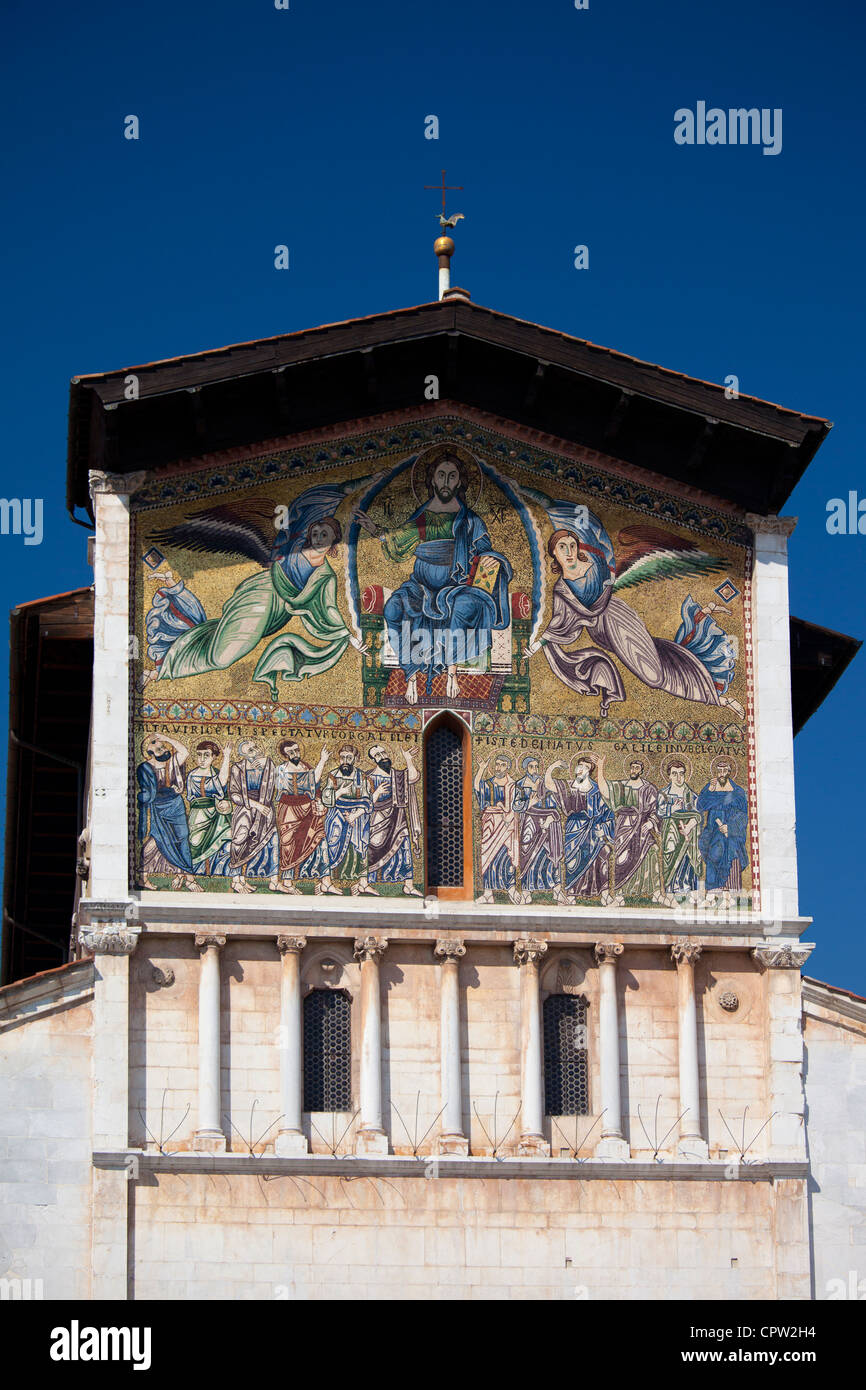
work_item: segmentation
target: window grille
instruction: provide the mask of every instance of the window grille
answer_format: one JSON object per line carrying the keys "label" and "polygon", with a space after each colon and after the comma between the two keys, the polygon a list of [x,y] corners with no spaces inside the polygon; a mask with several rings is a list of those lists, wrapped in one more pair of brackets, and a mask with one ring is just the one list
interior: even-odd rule
{"label": "window grille", "polygon": [[583,1115],[589,1113],[587,1038],[586,1033],[587,1004],[583,997],[566,994],[553,994],[544,999],[543,1010],[545,1100],[545,1113],[553,1115]]}
{"label": "window grille", "polygon": [[351,1109],[351,1056],[350,999],[344,992],[318,988],[305,997],[303,1007],[304,1111],[346,1112]]}
{"label": "window grille", "polygon": [[463,801],[463,741],[459,733],[447,725],[441,725],[433,730],[426,742],[425,757],[425,785],[427,832],[427,859],[428,887],[462,887],[464,878]]}

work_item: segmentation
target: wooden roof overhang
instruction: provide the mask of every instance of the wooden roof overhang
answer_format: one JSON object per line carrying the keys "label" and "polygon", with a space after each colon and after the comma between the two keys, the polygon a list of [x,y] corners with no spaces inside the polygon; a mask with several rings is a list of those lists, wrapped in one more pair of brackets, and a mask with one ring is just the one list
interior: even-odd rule
{"label": "wooden roof overhang", "polygon": [[[87,476],[90,469],[124,472],[174,466],[183,461],[423,403],[426,379],[437,376],[440,399],[470,406],[619,459],[762,514],[778,513],[831,426],[828,421],[745,396],[727,401],[723,388],[465,301],[448,300],[72,380],[70,398],[67,497],[69,509],[90,508]],[[137,378],[138,399],[126,399],[127,377]]]}

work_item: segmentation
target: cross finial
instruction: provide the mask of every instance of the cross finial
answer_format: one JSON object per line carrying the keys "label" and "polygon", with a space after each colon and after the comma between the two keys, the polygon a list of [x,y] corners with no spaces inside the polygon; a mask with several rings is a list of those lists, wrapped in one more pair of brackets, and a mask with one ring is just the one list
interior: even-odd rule
{"label": "cross finial", "polygon": [[446,172],[443,168],[441,172],[441,185],[425,185],[426,190],[440,189],[442,199],[442,213],[437,215],[441,227],[455,227],[458,220],[464,219],[464,214],[456,214],[449,218],[446,217],[446,191],[462,191],[463,186],[450,186],[445,183]]}

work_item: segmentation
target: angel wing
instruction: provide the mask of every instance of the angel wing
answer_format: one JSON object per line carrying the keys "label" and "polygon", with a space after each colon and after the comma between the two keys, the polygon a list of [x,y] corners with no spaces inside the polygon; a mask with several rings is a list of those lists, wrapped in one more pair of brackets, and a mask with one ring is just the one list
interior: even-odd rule
{"label": "angel wing", "polygon": [[726,562],[704,551],[694,542],[651,525],[638,525],[622,529],[617,536],[618,545],[626,548],[619,551],[613,592],[650,581],[677,577],[710,575],[726,569]]}
{"label": "angel wing", "polygon": [[260,497],[220,504],[190,514],[177,524],[154,533],[153,541],[198,553],[220,554],[251,559],[264,566],[269,564],[275,535],[274,522],[277,504],[273,499]]}
{"label": "angel wing", "polygon": [[531,487],[521,486],[521,492],[544,509],[547,514],[554,531],[562,529],[570,531],[583,542],[597,547],[602,553],[612,574],[614,570],[615,562],[613,547],[607,532],[601,521],[586,505],[564,500],[554,500],[544,493]]}
{"label": "angel wing", "polygon": [[153,534],[153,541],[195,552],[249,558],[266,568],[271,564],[276,551],[291,550],[302,544],[310,525],[334,513],[345,497],[368,482],[369,477],[338,483],[321,484],[307,489],[286,505],[270,495],[220,504],[189,515],[181,522]]}

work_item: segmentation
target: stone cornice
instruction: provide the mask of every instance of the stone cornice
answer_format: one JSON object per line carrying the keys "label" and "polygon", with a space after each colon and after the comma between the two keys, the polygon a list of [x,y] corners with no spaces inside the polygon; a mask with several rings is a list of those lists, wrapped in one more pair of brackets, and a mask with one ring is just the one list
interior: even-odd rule
{"label": "stone cornice", "polygon": [[771,1181],[778,1178],[807,1179],[810,1170],[806,1161],[774,1160],[734,1163],[727,1159],[705,1160],[674,1159],[658,1162],[631,1159],[609,1160],[558,1158],[491,1158],[423,1155],[417,1157],[387,1156],[372,1158],[319,1154],[280,1159],[271,1155],[184,1153],[166,1154],[136,1150],[95,1150],[91,1158],[95,1168],[134,1173],[133,1160],[137,1163],[139,1177],[153,1173],[246,1175],[367,1176],[425,1178],[537,1178],[582,1181],[595,1179],[607,1181]]}
{"label": "stone cornice", "polygon": [[[809,916],[767,920],[761,914],[708,909],[686,923],[673,912],[634,909],[550,908],[499,905],[492,911],[473,902],[440,904],[435,898],[426,903],[388,899],[319,897],[312,908],[309,898],[287,904],[285,895],[257,895],[251,900],[226,902],[226,894],[189,894],[163,892],[145,894],[133,904],[144,930],[155,932],[215,929],[233,934],[249,934],[272,940],[276,932],[313,937],[345,935],[355,938],[368,931],[411,932],[418,941],[441,937],[451,929],[467,942],[544,935],[547,939],[589,944],[609,937],[636,936],[642,944],[669,944],[682,936],[693,936],[708,944],[755,945],[799,938],[813,923]],[[79,921],[86,921],[86,901],[79,905]]]}

